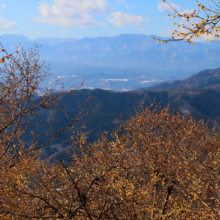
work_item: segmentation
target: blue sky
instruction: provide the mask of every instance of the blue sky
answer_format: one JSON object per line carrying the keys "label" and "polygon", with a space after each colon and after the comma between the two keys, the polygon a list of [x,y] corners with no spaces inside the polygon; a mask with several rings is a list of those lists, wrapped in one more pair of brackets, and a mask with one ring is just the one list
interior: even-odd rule
{"label": "blue sky", "polygon": [[[173,29],[173,19],[167,16],[166,10],[168,9],[167,5],[160,0],[89,0],[15,0],[8,0],[6,1],[0,0],[0,35],[7,34],[22,34],[32,39],[43,37],[60,37],[65,38],[72,37],[76,38],[106,36],[115,36],[121,34],[126,34],[130,33],[139,34],[152,34],[169,37]],[[170,2],[180,11],[189,10],[196,8],[197,0],[171,0]]]}

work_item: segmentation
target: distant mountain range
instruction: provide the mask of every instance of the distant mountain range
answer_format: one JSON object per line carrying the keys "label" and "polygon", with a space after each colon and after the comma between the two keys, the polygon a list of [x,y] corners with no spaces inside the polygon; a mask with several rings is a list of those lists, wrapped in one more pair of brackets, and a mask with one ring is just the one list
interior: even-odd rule
{"label": "distant mountain range", "polygon": [[185,78],[195,73],[204,69],[220,67],[220,45],[205,42],[197,43],[193,46],[184,42],[171,42],[167,44],[163,44],[152,40],[153,35],[148,35],[125,34],[113,37],[103,37],[78,39],[72,38],[41,38],[32,40],[22,35],[1,35],[0,40],[5,48],[11,51],[15,50],[15,46],[21,43],[25,47],[31,47],[35,43],[41,45],[40,52],[41,58],[51,63],[51,71],[52,75],[46,83],[49,85],[54,77],[60,77],[65,82],[66,86],[70,86],[70,84],[78,82],[85,78],[85,88],[93,88],[112,89],[120,91],[132,90],[141,87],[146,87],[161,81],[173,80],[178,79]]}

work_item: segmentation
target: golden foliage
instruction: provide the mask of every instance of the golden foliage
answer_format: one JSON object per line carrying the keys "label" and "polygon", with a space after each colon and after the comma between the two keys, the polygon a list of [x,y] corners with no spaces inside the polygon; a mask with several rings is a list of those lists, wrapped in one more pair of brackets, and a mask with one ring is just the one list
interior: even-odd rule
{"label": "golden foliage", "polygon": [[113,141],[108,141],[105,134],[95,143],[86,145],[86,137],[82,135],[77,136],[73,144],[77,149],[77,153],[74,154],[72,163],[67,165],[59,159],[55,164],[48,164],[27,156],[21,165],[13,167],[10,172],[10,177],[0,181],[7,187],[1,188],[2,208],[2,219],[60,219],[193,219],[219,219],[219,145],[218,140],[202,121],[196,123],[193,119],[179,113],[170,114],[167,108],[161,110],[157,108],[153,109],[149,107],[138,113],[124,124],[124,133],[120,135],[115,133]]}
{"label": "golden foliage", "polygon": [[194,45],[193,39],[198,38],[202,36],[208,39],[207,41],[213,42],[220,37],[220,28],[219,24],[220,18],[220,8],[218,0],[207,0],[207,4],[202,4],[201,1],[197,0],[194,2],[197,4],[195,9],[190,12],[185,11],[181,12],[177,11],[167,0],[163,0],[163,2],[169,5],[172,11],[167,15],[178,21],[172,24],[177,26],[177,29],[172,32],[171,39],[166,41],[185,41],[190,44]]}
{"label": "golden foliage", "polygon": [[[24,189],[29,189],[27,184],[23,184],[34,176],[30,175],[40,171],[40,168],[35,169],[35,164],[38,168],[40,152],[36,151],[50,143],[61,134],[72,127],[74,123],[80,119],[83,113],[83,109],[77,116],[73,118],[65,112],[64,106],[58,104],[61,97],[68,93],[62,86],[60,93],[54,94],[54,87],[60,85],[58,81],[50,88],[45,87],[42,91],[44,94],[43,98],[36,97],[40,90],[41,83],[48,75],[49,68],[40,59],[37,46],[29,50],[21,49],[9,55],[0,43],[2,47],[2,52],[6,54],[2,59],[3,64],[0,68],[0,219],[17,219],[17,216],[8,217],[8,211],[10,212],[18,209],[22,203],[22,193]],[[43,109],[52,112],[55,117],[57,110],[62,110],[67,116],[69,120],[67,126],[53,131],[48,135],[48,139],[44,142],[39,143],[41,132],[35,133],[32,131],[30,135],[32,139],[29,143],[25,143],[23,136],[26,131],[32,127],[41,126],[40,122],[35,123],[39,116],[37,113]],[[10,184],[16,184],[12,186],[17,187],[15,192]],[[53,119],[51,123],[55,124],[57,122]]]}

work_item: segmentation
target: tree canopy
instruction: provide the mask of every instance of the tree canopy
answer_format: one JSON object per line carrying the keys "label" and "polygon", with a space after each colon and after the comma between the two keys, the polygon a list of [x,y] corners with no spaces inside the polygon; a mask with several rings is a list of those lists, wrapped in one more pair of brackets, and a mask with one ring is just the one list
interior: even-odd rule
{"label": "tree canopy", "polygon": [[34,157],[27,156],[19,166],[14,166],[7,174],[7,178],[1,179],[1,219],[122,219],[219,219],[220,199],[218,193],[220,185],[219,178],[219,141],[202,121],[198,122],[179,113],[170,114],[168,108],[161,109],[152,107],[144,108],[133,117],[122,125],[122,133],[115,132],[113,141],[108,141],[105,134],[96,143],[86,144],[86,136],[82,133],[76,134],[72,144],[80,153],[73,154],[71,163],[67,165],[58,158],[56,163],[50,164],[39,159],[36,153]]}

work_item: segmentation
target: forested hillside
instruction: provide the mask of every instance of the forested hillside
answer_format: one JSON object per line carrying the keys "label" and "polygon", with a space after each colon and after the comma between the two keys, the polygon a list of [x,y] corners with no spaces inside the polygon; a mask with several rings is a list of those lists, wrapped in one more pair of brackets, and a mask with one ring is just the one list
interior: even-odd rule
{"label": "forested hillside", "polygon": [[[108,131],[108,138],[111,139],[111,135],[118,127],[121,123],[127,120],[143,107],[150,106],[150,103],[160,104],[162,107],[169,106],[169,112],[175,112],[179,110],[184,114],[187,114],[194,117],[196,121],[203,119],[206,123],[207,121],[210,128],[220,123],[220,88],[219,90],[220,85],[218,80],[219,76],[219,69],[212,70],[205,70],[190,77],[185,80],[163,83],[150,88],[150,91],[142,89],[128,92],[121,92],[102,90],[98,89],[92,90],[82,89],[76,92],[76,95],[67,94],[62,97],[61,104],[67,106],[67,111],[75,116],[83,106],[85,103],[85,117],[74,125],[74,130],[81,130],[88,135],[87,141],[90,142],[97,140],[104,131]],[[66,157],[64,152],[68,151],[70,148],[74,148],[71,144],[71,130],[62,135],[44,149],[42,152],[48,156],[56,152],[61,153]],[[45,110],[42,109],[38,121],[40,121],[43,127],[37,127],[38,131],[42,129],[45,130],[49,130],[49,124],[43,125],[43,122],[50,122],[50,115],[44,113]],[[57,113],[58,127],[65,127],[67,119],[61,111]],[[46,133],[40,134],[40,139],[43,143],[46,138]],[[30,130],[26,130],[25,139],[28,140]]]}

